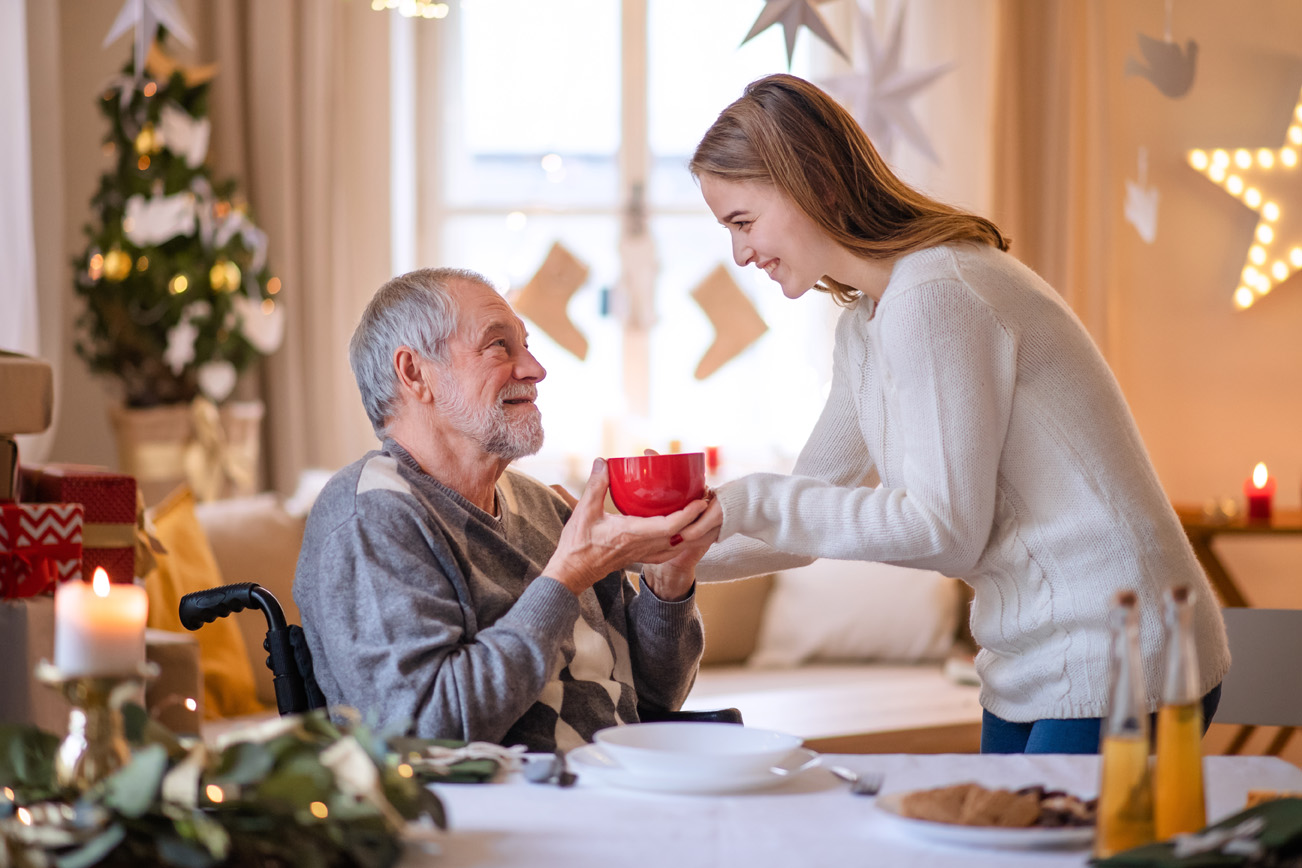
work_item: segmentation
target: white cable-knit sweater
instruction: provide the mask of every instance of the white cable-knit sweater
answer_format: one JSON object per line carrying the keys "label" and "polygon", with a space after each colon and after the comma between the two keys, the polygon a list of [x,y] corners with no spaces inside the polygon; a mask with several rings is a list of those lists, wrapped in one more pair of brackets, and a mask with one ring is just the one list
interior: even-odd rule
{"label": "white cable-knit sweater", "polygon": [[1108,610],[1118,588],[1138,591],[1149,708],[1158,707],[1164,667],[1162,591],[1182,582],[1196,589],[1195,629],[1203,693],[1222,681],[1230,662],[1217,602],[1154,471],[1118,384],[1083,326],[1052,288],[1012,256],[982,244],[953,244],[926,249],[898,258],[880,302],[862,299],[842,313],[836,331],[832,393],[790,476],[757,473],[722,485],[717,492],[725,514],[721,539],[697,570],[701,581],[750,576],[826,558],[875,561],[934,570],[963,579],[974,588],[971,629],[981,648],[977,661],[983,707],[1009,721],[1104,716],[1110,689]]}

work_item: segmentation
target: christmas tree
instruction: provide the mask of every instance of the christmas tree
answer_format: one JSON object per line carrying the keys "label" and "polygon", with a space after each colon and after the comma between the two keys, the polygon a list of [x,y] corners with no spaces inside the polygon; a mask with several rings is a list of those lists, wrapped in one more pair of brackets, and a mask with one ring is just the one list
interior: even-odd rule
{"label": "christmas tree", "polygon": [[102,94],[98,104],[109,125],[103,148],[114,159],[91,201],[95,221],[87,225],[88,248],[75,259],[75,290],[87,305],[78,322],[77,351],[95,372],[111,374],[122,380],[127,406],[138,407],[188,401],[201,394],[218,403],[228,396],[240,371],[278,347],[283,335],[283,315],[277,295],[281,286],[268,267],[265,234],[254,224],[233,180],[215,180],[206,162],[210,128],[207,99],[213,69],[182,68],[154,40],[142,65],[139,50]]}

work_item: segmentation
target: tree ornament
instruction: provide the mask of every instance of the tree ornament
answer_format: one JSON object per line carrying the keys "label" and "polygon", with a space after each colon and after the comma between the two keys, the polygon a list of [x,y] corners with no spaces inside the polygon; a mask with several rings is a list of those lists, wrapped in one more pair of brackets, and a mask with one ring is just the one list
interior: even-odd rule
{"label": "tree ornament", "polygon": [[134,26],[134,55],[133,70],[137,79],[141,78],[144,70],[148,47],[160,25],[170,34],[188,46],[193,46],[193,40],[176,6],[176,0],[126,0],[101,47],[106,48]]}
{"label": "tree ornament", "polygon": [[142,127],[134,142],[136,153],[144,155],[148,155],[157,151],[159,147],[154,125],[152,123],[146,122]]}
{"label": "tree ornament", "polygon": [[109,251],[103,258],[103,273],[105,278],[112,282],[119,283],[127,278],[132,268],[132,258],[120,249],[115,248]]}
{"label": "tree ornament", "polygon": [[1133,225],[1140,236],[1146,243],[1152,244],[1156,237],[1158,215],[1159,193],[1156,187],[1147,185],[1147,173],[1148,153],[1146,147],[1141,147],[1139,151],[1138,181],[1125,180],[1126,194],[1124,209],[1125,218]]}
{"label": "tree ornament", "polygon": [[1183,48],[1172,39],[1172,0],[1166,0],[1164,37],[1159,40],[1141,33],[1137,34],[1140,49],[1144,59],[1142,63],[1133,56],[1126,57],[1125,72],[1127,76],[1138,75],[1149,80],[1163,95],[1173,99],[1183,97],[1191,88],[1195,72],[1198,46],[1194,40],[1189,39]]}

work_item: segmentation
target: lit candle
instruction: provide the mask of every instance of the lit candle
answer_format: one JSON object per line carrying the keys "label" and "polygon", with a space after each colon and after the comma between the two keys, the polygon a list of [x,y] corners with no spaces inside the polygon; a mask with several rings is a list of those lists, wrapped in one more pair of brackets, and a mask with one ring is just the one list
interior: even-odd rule
{"label": "lit candle", "polygon": [[146,590],[133,584],[111,584],[104,569],[96,568],[92,582],[64,582],[56,590],[55,613],[55,666],[63,676],[118,675],[134,673],[145,660],[145,629],[148,607]]}
{"label": "lit candle", "polygon": [[1269,521],[1271,517],[1273,496],[1276,486],[1275,480],[1269,477],[1265,463],[1258,463],[1255,467],[1251,477],[1244,483],[1244,491],[1247,502],[1247,518],[1251,521]]}

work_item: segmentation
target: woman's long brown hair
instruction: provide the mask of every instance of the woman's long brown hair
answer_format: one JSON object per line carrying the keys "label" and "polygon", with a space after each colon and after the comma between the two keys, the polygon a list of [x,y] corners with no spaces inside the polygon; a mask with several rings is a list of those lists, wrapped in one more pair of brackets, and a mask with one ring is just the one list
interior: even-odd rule
{"label": "woman's long brown hair", "polygon": [[[905,184],[887,166],[855,119],[826,93],[803,79],[783,73],[761,78],[746,87],[743,96],[724,109],[698,145],[689,165],[694,177],[706,174],[729,180],[769,183],[786,195],[836,242],[866,258],[881,259],[952,241],[973,241],[1008,250],[1009,242],[992,221],[935,200]],[[816,288],[831,294],[843,305],[859,297],[859,291],[825,276]]]}

